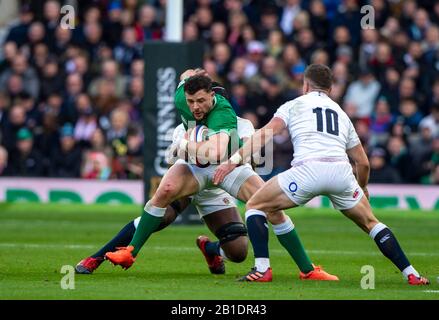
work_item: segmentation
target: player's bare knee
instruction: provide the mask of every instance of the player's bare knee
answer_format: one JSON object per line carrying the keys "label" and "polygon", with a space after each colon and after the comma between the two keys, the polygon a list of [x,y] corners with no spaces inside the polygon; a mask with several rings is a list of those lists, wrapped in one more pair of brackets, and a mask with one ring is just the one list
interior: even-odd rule
{"label": "player's bare knee", "polygon": [[240,262],[246,259],[248,243],[247,233],[247,229],[245,225],[241,222],[230,222],[220,227],[215,233],[216,236],[219,240],[221,247],[224,251],[226,255],[231,261],[236,262]]}
{"label": "player's bare knee", "polygon": [[245,250],[241,249],[237,251],[233,251],[233,252],[230,256],[227,252],[226,255],[230,261],[235,263],[239,263],[244,262],[247,256],[247,250]]}
{"label": "player's bare knee", "polygon": [[162,190],[163,193],[166,194],[172,195],[176,193],[177,189],[175,183],[170,182],[166,182]]}
{"label": "player's bare knee", "polygon": [[236,239],[228,243],[223,245],[222,247],[228,259],[232,262],[239,263],[245,261],[246,257],[247,257],[248,247],[248,241],[247,237],[243,236],[241,236]]}
{"label": "player's bare knee", "polygon": [[164,203],[168,204],[169,203],[175,198],[178,192],[178,190],[177,186],[173,183],[169,182],[159,188],[156,193],[154,197],[155,198],[155,202]]}

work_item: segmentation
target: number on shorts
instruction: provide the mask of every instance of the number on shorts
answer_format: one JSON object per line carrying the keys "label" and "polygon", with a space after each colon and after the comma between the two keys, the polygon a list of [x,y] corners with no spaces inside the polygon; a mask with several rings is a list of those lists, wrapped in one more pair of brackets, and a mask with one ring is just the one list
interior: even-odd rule
{"label": "number on shorts", "polygon": [[[338,115],[334,110],[330,109],[325,109],[326,125],[326,133],[338,136],[339,134]],[[317,131],[322,132],[323,132],[323,109],[319,107],[314,109],[313,108],[313,113],[315,113],[317,117]]]}

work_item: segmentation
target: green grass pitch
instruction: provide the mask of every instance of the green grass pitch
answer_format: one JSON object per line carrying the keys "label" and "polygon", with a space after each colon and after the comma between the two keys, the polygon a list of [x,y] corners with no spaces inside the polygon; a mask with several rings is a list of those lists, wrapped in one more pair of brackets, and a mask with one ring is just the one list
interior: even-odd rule
{"label": "green grass pitch", "polygon": [[[379,210],[375,213],[381,221],[391,227],[414,266],[433,283],[427,287],[410,287],[393,265],[381,255],[373,241],[350,221],[334,210],[301,208],[289,212],[313,262],[324,266],[327,271],[339,275],[339,283],[329,282],[299,281],[298,270],[270,230],[271,265],[274,271],[273,283],[241,283],[234,280],[247,272],[253,264],[251,248],[246,261],[240,264],[226,263],[226,275],[211,275],[201,254],[195,244],[196,237],[201,234],[211,235],[203,225],[189,226],[173,226],[152,236],[140,253],[135,264],[127,272],[106,262],[92,275],[75,275],[75,290],[61,290],[61,280],[65,275],[60,272],[63,265],[74,265],[81,259],[91,254],[118,231],[121,227],[140,213],[142,208],[136,206],[8,204],[0,204],[0,299],[228,299],[282,300],[301,299],[439,299],[439,212],[406,211],[400,212]],[[365,265],[373,266],[375,271],[375,289],[363,290],[360,285],[363,275],[361,268]]]}

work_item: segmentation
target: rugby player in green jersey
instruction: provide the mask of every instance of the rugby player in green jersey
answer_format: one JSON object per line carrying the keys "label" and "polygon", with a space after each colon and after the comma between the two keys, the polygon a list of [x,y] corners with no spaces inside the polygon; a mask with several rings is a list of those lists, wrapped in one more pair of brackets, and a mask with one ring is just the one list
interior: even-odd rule
{"label": "rugby player in green jersey", "polygon": [[[179,147],[179,151],[189,155],[189,159],[196,159],[188,162],[182,159],[177,160],[164,176],[155,194],[146,204],[138,226],[132,240],[128,246],[115,252],[108,252],[105,257],[116,265],[128,268],[133,264],[138,253],[141,248],[160,223],[166,211],[166,207],[178,199],[192,195],[200,191],[213,186],[212,179],[217,165],[240,147],[240,143],[237,131],[237,117],[228,100],[212,91],[212,82],[210,78],[204,75],[197,75],[185,78],[183,74],[183,79],[176,91],[175,98],[175,103],[187,131],[186,138],[181,140]],[[253,170],[249,164],[238,167],[228,174],[218,186],[235,198],[245,202],[265,183]],[[288,251],[300,269],[302,279],[328,280],[339,280],[336,276],[329,275],[321,268],[314,266],[305,251],[293,225],[286,230],[282,230],[283,237],[281,243]],[[248,281],[271,281],[271,268],[265,264],[260,265],[260,270],[257,265],[242,279]],[[284,225],[290,218],[282,212],[264,212],[255,210],[251,213],[256,216],[264,216],[274,225]],[[200,142],[188,141],[187,138],[194,126],[199,124],[205,125],[209,128],[208,140]],[[212,164],[206,167],[197,166],[197,161]]]}

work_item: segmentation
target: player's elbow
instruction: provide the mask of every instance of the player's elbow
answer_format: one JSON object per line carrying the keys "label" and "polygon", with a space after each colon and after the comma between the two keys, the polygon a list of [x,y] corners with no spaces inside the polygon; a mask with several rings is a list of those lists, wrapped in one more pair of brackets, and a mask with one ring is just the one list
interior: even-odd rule
{"label": "player's elbow", "polygon": [[369,172],[370,170],[370,165],[369,161],[366,156],[365,158],[361,159],[360,161],[356,162],[357,167],[360,167],[364,169],[362,170]]}
{"label": "player's elbow", "polygon": [[361,187],[365,187],[367,185],[369,177],[370,171],[370,167],[369,162],[366,157],[366,159],[363,161],[356,162],[356,174],[358,182],[359,183]]}

